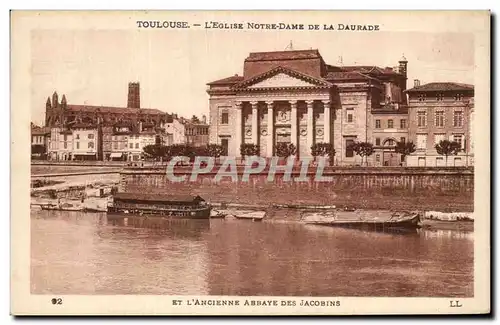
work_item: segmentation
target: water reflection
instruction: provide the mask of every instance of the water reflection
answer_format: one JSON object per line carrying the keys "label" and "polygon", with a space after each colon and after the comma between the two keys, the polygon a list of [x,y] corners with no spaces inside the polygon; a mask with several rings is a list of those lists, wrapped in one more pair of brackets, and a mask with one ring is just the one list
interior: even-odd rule
{"label": "water reflection", "polygon": [[31,285],[33,293],[86,294],[143,294],[244,295],[359,296],[473,296],[473,233],[422,230],[410,235],[380,233],[288,223],[250,222],[238,220],[163,220],[133,216],[116,218],[102,214],[87,214],[78,212],[32,211],[32,260]]}

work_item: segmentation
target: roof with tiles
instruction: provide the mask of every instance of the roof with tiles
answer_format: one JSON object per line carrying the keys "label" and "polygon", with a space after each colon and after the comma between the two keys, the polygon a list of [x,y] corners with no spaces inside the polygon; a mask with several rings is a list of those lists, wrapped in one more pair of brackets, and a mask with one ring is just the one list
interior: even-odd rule
{"label": "roof with tiles", "polygon": [[255,52],[248,54],[250,55],[244,60],[248,62],[255,61],[269,61],[290,60],[315,59],[322,58],[318,50],[294,50],[284,51],[262,52]]}
{"label": "roof with tiles", "polygon": [[230,85],[243,81],[244,77],[242,76],[235,75],[230,77],[229,77],[214,81],[207,84],[208,85]]}
{"label": "roof with tiles", "polygon": [[414,87],[410,89],[406,90],[406,92],[425,92],[446,91],[474,91],[474,86],[469,84],[450,82],[432,82],[426,84]]}
{"label": "roof with tiles", "polygon": [[157,109],[143,108],[138,109],[134,108],[118,107],[103,106],[81,105],[68,105],[68,111],[79,112],[99,112],[106,113],[125,114],[129,113],[135,114],[140,113],[138,114],[157,115],[163,115],[168,113]]}

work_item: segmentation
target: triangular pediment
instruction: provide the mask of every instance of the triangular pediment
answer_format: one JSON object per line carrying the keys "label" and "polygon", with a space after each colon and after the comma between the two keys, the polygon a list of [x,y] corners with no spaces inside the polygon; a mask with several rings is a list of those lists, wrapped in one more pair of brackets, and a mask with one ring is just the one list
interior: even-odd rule
{"label": "triangular pediment", "polygon": [[235,86],[235,88],[242,89],[283,88],[321,87],[331,87],[330,83],[324,80],[317,78],[283,67],[277,67],[262,74],[241,82]]}
{"label": "triangular pediment", "polygon": [[312,83],[296,77],[291,76],[285,73],[281,72],[281,73],[276,74],[265,79],[248,86],[247,88],[265,88],[286,87],[306,87],[317,86],[317,84]]}

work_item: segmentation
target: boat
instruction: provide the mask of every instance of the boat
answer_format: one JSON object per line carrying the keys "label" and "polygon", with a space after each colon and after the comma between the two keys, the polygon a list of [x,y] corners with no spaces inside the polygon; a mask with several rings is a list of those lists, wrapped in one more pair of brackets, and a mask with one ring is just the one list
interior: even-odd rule
{"label": "boat", "polygon": [[397,212],[383,211],[385,212],[373,211],[369,212],[365,215],[359,210],[341,210],[333,212],[333,216],[326,218],[321,218],[317,220],[306,220],[305,223],[310,224],[335,227],[350,228],[366,230],[383,231],[402,231],[407,230],[412,231],[421,228],[421,223],[420,214],[416,212]]}
{"label": "boat", "polygon": [[262,220],[265,216],[266,212],[262,212],[256,211],[255,212],[249,211],[245,212],[242,211],[235,213],[233,216],[238,219],[243,219],[255,221],[262,221]]}
{"label": "boat", "polygon": [[84,207],[80,206],[76,206],[72,204],[68,203],[58,204],[50,203],[46,203],[48,204],[39,204],[43,211],[44,210],[50,210],[69,211],[84,211]]}
{"label": "boat", "polygon": [[94,213],[101,212],[105,212],[109,211],[105,208],[99,207],[85,207],[84,210],[86,212],[96,212]]}
{"label": "boat", "polygon": [[211,219],[222,219],[226,217],[227,215],[227,214],[220,211],[212,210],[210,216]]}
{"label": "boat", "polygon": [[48,203],[46,204],[40,204],[41,209],[44,210],[59,210],[59,206],[58,204]]}
{"label": "boat", "polygon": [[108,208],[108,214],[123,214],[146,215],[156,216],[168,218],[197,219],[209,219],[211,214],[211,207],[204,199],[199,196],[185,195],[170,195],[155,193],[137,193],[124,192],[113,195],[113,202]]}

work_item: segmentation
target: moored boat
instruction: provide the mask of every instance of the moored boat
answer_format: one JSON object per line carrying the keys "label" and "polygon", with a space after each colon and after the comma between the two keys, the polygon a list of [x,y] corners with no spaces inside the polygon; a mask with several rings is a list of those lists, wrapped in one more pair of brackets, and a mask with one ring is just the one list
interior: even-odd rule
{"label": "moored boat", "polygon": [[337,227],[379,231],[412,231],[421,228],[420,214],[415,212],[414,213],[404,212],[389,212],[391,211],[377,212],[373,211],[371,216],[369,213],[363,215],[359,210],[349,211],[343,210],[345,211],[335,211],[331,217],[327,218],[322,218],[318,220],[306,220],[305,223],[310,224]]}
{"label": "moored boat", "polygon": [[239,219],[243,219],[255,221],[262,221],[262,220],[265,216],[266,212],[254,211],[244,212],[246,211],[239,211],[233,215],[235,218]]}
{"label": "moored boat", "polygon": [[219,211],[213,210],[212,209],[210,216],[211,219],[221,219],[225,218],[227,214]]}
{"label": "moored boat", "polygon": [[108,213],[117,214],[126,214],[149,215],[164,217],[190,219],[210,219],[211,207],[204,199],[199,196],[183,195],[171,195],[152,193],[116,193],[113,197],[113,202],[108,209]]}

